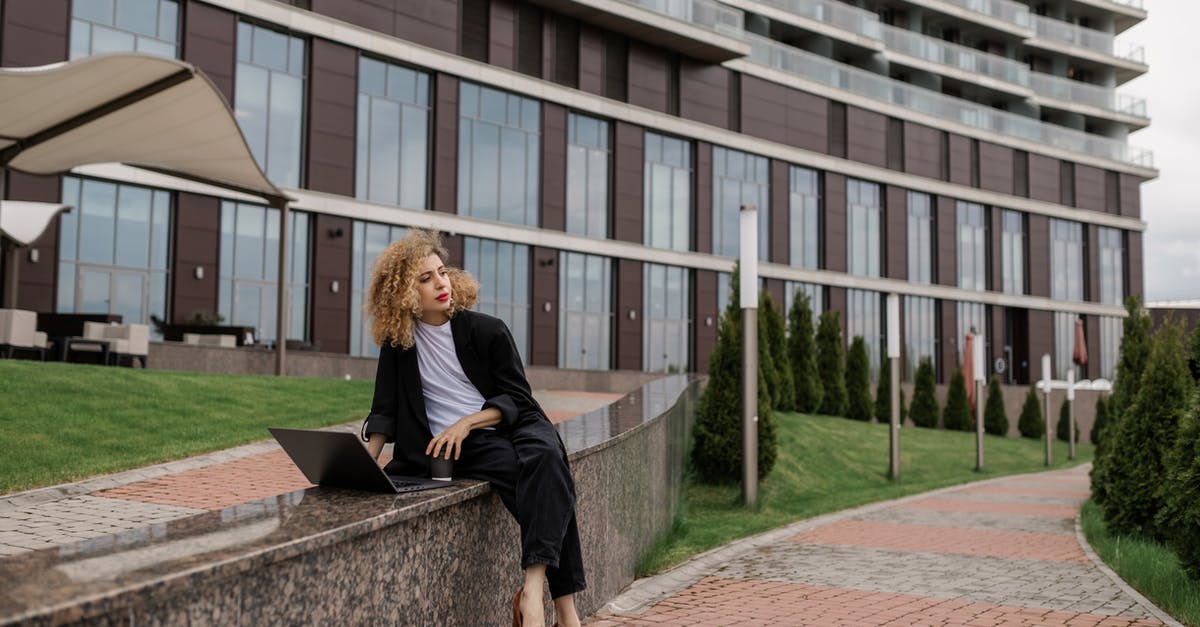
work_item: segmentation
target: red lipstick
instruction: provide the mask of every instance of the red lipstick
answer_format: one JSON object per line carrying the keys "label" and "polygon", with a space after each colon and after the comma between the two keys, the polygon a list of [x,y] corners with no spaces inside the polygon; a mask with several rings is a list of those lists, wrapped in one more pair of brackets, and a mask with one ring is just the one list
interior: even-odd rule
{"label": "red lipstick", "polygon": [[449,295],[448,293],[444,293],[437,296],[436,300],[440,302],[445,302],[449,300]]}

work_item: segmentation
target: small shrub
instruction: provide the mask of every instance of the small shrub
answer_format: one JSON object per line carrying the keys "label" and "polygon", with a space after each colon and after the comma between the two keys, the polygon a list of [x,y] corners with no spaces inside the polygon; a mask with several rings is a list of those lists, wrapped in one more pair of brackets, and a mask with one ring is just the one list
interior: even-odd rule
{"label": "small shrub", "polygon": [[917,427],[936,428],[938,419],[938,408],[935,391],[934,371],[931,359],[926,358],[921,360],[915,373],[914,394],[909,411],[909,416]]}
{"label": "small shrub", "polygon": [[1090,473],[1093,500],[1100,506],[1107,501],[1108,471],[1112,460],[1108,453],[1108,443],[1117,431],[1128,407],[1134,400],[1150,350],[1149,334],[1151,323],[1148,313],[1142,309],[1140,299],[1131,295],[1126,300],[1125,306],[1127,314],[1123,322],[1123,330],[1112,393],[1106,404],[1106,426],[1095,449],[1093,467]]}
{"label": "small shrub", "polygon": [[759,316],[760,336],[759,351],[770,351],[776,375],[777,388],[772,389],[773,409],[784,411],[795,411],[796,407],[793,370],[785,341],[785,332],[783,319],[768,292],[764,291],[760,300]]}
{"label": "small shrub", "polygon": [[989,382],[985,410],[985,420],[984,424],[985,432],[990,434],[1004,436],[1008,435],[1009,423],[1005,408],[1002,389],[998,377],[992,376]]}
{"label": "small shrub", "polygon": [[817,367],[817,352],[814,339],[812,312],[808,295],[798,289],[792,309],[789,313],[788,351],[795,385],[795,403],[798,411],[809,413],[818,412],[821,406],[823,390]]}
{"label": "small shrub", "polygon": [[881,423],[889,423],[891,418],[891,376],[889,363],[885,360],[880,367],[877,382],[875,397],[875,410],[874,414],[877,421]]}
{"label": "small shrub", "polygon": [[1040,397],[1032,385],[1026,396],[1018,422],[1018,430],[1022,437],[1037,439],[1042,437],[1044,433],[1044,423],[1042,417]]}
{"label": "small shrub", "polygon": [[819,318],[818,327],[816,336],[818,373],[821,378],[823,393],[819,413],[834,416],[842,416],[846,415],[847,399],[844,376],[842,338],[839,313],[835,311],[825,311]]}
{"label": "small shrub", "polygon": [[846,417],[855,420],[870,421],[872,414],[872,408],[869,377],[869,360],[865,342],[861,336],[855,336],[852,341],[847,358],[845,377],[845,384],[847,396]]}
{"label": "small shrub", "polygon": [[1108,404],[1102,395],[1097,400],[1095,408],[1095,413],[1092,428],[1090,432],[1090,440],[1094,446],[1099,447],[1103,437],[1103,432],[1108,422]]}
{"label": "small shrub", "polygon": [[1183,570],[1194,580],[1200,582],[1200,395],[1193,398],[1191,410],[1184,417],[1179,426],[1179,433],[1174,447],[1167,460],[1167,477],[1162,487],[1163,505],[1156,518],[1156,524],[1163,531],[1168,543],[1177,553]]}
{"label": "small shrub", "polygon": [[[1069,442],[1069,438],[1071,401],[1065,399],[1060,410],[1059,419],[1056,425],[1056,438],[1061,441],[1065,442]],[[1076,429],[1075,438],[1077,444],[1080,440],[1080,433]]]}
{"label": "small shrub", "polygon": [[971,425],[970,407],[967,396],[964,376],[960,367],[956,369],[950,381],[946,405],[943,410],[943,428],[950,430],[970,431]]}

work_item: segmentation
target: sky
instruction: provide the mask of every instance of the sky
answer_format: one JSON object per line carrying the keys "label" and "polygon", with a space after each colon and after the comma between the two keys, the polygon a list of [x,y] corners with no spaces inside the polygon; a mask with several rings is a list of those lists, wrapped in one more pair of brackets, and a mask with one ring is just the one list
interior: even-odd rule
{"label": "sky", "polygon": [[1146,98],[1151,121],[1150,127],[1130,135],[1129,144],[1152,149],[1160,177],[1142,185],[1142,218],[1149,224],[1144,241],[1146,301],[1150,302],[1167,300],[1200,299],[1200,64],[1200,3],[1195,0],[1144,0],[1149,18],[1120,37],[1145,46],[1149,73],[1122,86],[1121,91]]}

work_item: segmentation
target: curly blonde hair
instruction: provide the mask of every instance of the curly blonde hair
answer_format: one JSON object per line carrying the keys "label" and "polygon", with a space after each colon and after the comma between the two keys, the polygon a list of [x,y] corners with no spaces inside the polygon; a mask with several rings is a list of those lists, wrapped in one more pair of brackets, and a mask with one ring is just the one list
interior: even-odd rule
{"label": "curly blonde hair", "polygon": [[[445,264],[448,254],[438,233],[422,229],[411,229],[405,237],[390,244],[376,259],[365,305],[366,312],[372,319],[372,335],[376,344],[382,346],[386,343],[392,347],[412,348],[414,322],[422,313],[419,295],[416,287],[420,264],[432,254],[436,254]],[[458,268],[447,268],[451,289],[451,304],[447,313],[451,318],[458,312],[473,307],[478,300],[479,283],[468,273]]]}

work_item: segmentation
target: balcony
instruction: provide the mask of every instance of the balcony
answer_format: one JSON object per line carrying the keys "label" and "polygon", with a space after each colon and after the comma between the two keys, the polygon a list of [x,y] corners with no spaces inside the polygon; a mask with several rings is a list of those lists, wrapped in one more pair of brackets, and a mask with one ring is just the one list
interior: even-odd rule
{"label": "balcony", "polygon": [[530,0],[535,3],[586,22],[639,39],[649,41],[697,59],[717,63],[744,56],[749,52],[748,46],[741,40],[743,32],[743,15],[741,11],[728,7],[713,0]]}
{"label": "balcony", "polygon": [[1071,109],[1071,105],[1078,105],[1095,108],[1137,119],[1133,125],[1140,129],[1149,123],[1146,103],[1145,99],[1119,93],[1112,89],[1046,74],[1034,72],[1031,76],[1033,89],[1038,99],[1048,99],[1068,103],[1064,108]]}
{"label": "balcony", "polygon": [[[851,34],[853,43],[860,43],[857,39],[866,39],[877,43],[881,38],[881,25],[876,14],[843,3],[837,0],[725,0],[730,4],[809,30],[824,32],[840,39],[848,39],[837,35],[839,31]],[[774,16],[768,7],[777,9],[779,13]],[[812,27],[814,22],[820,25],[816,28]]]}
{"label": "balcony", "polygon": [[958,70],[971,75],[988,77],[1008,84],[1012,87],[1006,90],[1026,96],[1030,94],[1030,71],[1026,64],[1000,56],[987,53],[968,47],[948,42],[903,29],[883,25],[883,37],[887,50]]}
{"label": "balcony", "polygon": [[1074,130],[956,98],[833,61],[827,58],[785,45],[763,37],[747,33],[745,38],[752,46],[751,56],[743,61],[883,103],[942,120],[1064,150],[1145,168],[1153,168],[1153,154],[1149,151],[1132,147],[1121,141]]}
{"label": "balcony", "polygon": [[1027,6],[1010,0],[907,0],[911,3],[957,17],[964,17],[994,29],[1027,38],[1032,31],[1031,15]]}
{"label": "balcony", "polygon": [[1047,42],[1069,46],[1081,51],[1089,58],[1098,58],[1102,62],[1119,61],[1145,72],[1145,62],[1144,47],[1117,39],[1111,34],[1043,16],[1034,16],[1035,36],[1034,41],[1026,42],[1032,45]]}

